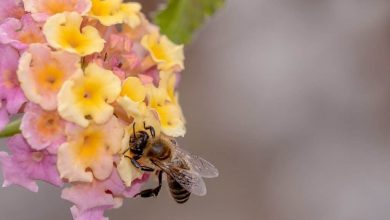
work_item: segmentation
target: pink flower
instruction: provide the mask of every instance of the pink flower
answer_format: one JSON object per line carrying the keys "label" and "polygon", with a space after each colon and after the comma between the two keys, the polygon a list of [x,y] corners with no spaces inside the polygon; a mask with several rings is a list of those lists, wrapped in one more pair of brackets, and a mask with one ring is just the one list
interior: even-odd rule
{"label": "pink flower", "polygon": [[116,74],[121,76],[123,72],[127,74],[123,77],[119,77],[123,80],[130,75],[134,75],[139,73],[139,68],[141,63],[140,56],[133,51],[133,41],[124,34],[111,33],[106,39],[107,43],[102,53],[105,56],[101,59],[104,59],[103,66],[108,69],[112,69]]}
{"label": "pink flower", "polygon": [[16,73],[19,57],[19,53],[15,49],[8,45],[0,44],[0,54],[6,54],[6,56],[0,56],[0,99],[4,101],[0,105],[0,109],[6,108],[6,109],[9,114],[13,114],[17,113],[20,109],[22,105],[26,100],[24,94],[20,88]]}
{"label": "pink flower", "polygon": [[104,211],[109,208],[103,207],[99,207],[82,212],[75,206],[72,206],[71,208],[71,212],[74,220],[108,220],[108,218],[106,217],[104,217]]}
{"label": "pink flower", "polygon": [[21,128],[22,133],[26,140],[31,146],[34,150],[42,150],[46,148],[50,152],[56,154],[58,146],[65,141],[65,123],[60,117],[56,111],[45,111],[35,104],[29,103],[26,107],[25,112],[22,119]]}
{"label": "pink flower", "polygon": [[115,208],[119,208],[122,204],[124,197],[130,198],[140,191],[142,184],[147,181],[149,175],[147,174],[143,175],[142,178],[134,181],[131,187],[126,187],[123,183],[115,168],[108,179],[101,181],[95,179],[92,183],[75,183],[72,187],[64,189],[62,193],[62,198],[72,202],[76,205],[71,208],[74,219],[87,220],[103,219],[104,210]]}
{"label": "pink flower", "polygon": [[57,109],[57,95],[63,84],[67,80],[73,75],[79,74],[83,73],[81,68],[79,56],[65,51],[53,51],[47,46],[43,44],[31,44],[25,52],[20,58],[18,71],[17,73],[21,88],[22,88],[27,98],[32,102],[40,105],[43,109],[51,111]]}
{"label": "pink flower", "polygon": [[27,48],[29,44],[36,43],[44,43],[45,39],[41,29],[41,25],[35,22],[32,18],[30,14],[25,14],[20,20],[15,18],[9,18],[5,19],[3,23],[0,26],[0,43],[5,44],[10,44],[14,47],[20,50],[23,50]]}
{"label": "pink flower", "polygon": [[19,18],[22,17],[23,14],[25,14],[21,0],[1,0],[0,3],[0,20],[5,20],[3,19],[11,17],[15,18]]}
{"label": "pink flower", "polygon": [[17,135],[8,139],[7,144],[12,154],[13,155],[9,155],[5,152],[0,152],[0,163],[2,167],[4,181],[3,186],[5,187],[14,184],[22,186],[34,192],[38,192],[38,187],[35,180],[42,180],[57,186],[61,186],[62,182],[59,177],[56,167],[56,156],[51,154],[47,150],[39,151],[35,151],[29,146],[21,135]]}

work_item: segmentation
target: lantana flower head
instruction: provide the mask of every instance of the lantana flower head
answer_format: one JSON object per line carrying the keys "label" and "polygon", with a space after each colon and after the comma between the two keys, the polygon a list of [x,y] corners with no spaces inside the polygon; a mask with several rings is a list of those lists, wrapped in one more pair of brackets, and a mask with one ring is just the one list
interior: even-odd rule
{"label": "lantana flower head", "polygon": [[[74,204],[70,210],[75,220],[107,220],[104,214],[106,210],[120,207],[126,198],[133,198],[141,189],[152,173],[144,172],[134,166],[130,159],[133,155],[129,149],[131,136],[139,132],[146,132],[152,139],[152,134],[145,126],[153,127],[155,136],[179,137],[185,134],[185,122],[178,99],[176,88],[180,74],[184,67],[183,45],[175,44],[159,32],[159,28],[149,22],[141,11],[140,3],[118,0],[0,0],[0,133],[14,117],[20,119],[19,133],[7,139],[8,151],[0,152],[0,163],[3,172],[4,186],[15,184],[36,192],[38,188],[37,181],[44,181],[58,187],[66,186],[61,196]],[[137,161],[144,165],[153,166],[149,160],[142,158]],[[14,121],[12,125],[18,125],[18,121]]]}

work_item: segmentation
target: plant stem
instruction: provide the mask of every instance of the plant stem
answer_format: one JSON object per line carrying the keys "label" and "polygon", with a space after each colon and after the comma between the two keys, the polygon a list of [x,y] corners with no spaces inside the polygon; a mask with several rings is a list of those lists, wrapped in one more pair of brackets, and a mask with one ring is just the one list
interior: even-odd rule
{"label": "plant stem", "polygon": [[18,118],[11,122],[1,131],[0,132],[0,138],[3,138],[12,136],[21,132],[20,131],[21,118]]}

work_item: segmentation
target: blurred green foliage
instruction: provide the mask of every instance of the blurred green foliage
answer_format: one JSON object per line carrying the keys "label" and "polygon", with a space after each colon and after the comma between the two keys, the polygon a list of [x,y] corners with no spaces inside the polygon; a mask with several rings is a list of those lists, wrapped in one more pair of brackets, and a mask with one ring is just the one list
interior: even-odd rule
{"label": "blurred green foliage", "polygon": [[0,131],[0,138],[10,137],[21,132],[20,129],[21,122],[21,118],[18,118],[8,124],[4,129]]}
{"label": "blurred green foliage", "polygon": [[161,32],[169,37],[173,42],[180,44],[187,43],[191,41],[193,33],[198,29],[207,18],[215,13],[218,9],[224,5],[225,0],[169,0],[165,8],[158,12],[154,19],[156,24],[160,26]]}

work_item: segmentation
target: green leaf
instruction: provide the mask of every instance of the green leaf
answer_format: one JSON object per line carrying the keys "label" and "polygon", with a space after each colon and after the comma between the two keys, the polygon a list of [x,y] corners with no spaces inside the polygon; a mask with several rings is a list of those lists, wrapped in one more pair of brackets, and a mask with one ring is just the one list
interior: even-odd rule
{"label": "green leaf", "polygon": [[21,132],[20,130],[21,118],[17,119],[8,124],[1,132],[0,130],[0,138],[3,138],[12,136]]}
{"label": "green leaf", "polygon": [[166,7],[155,15],[155,23],[160,26],[161,32],[169,37],[173,41],[178,44],[187,43],[190,41],[195,30],[199,28],[206,18],[212,15],[224,4],[224,0],[169,0]]}

